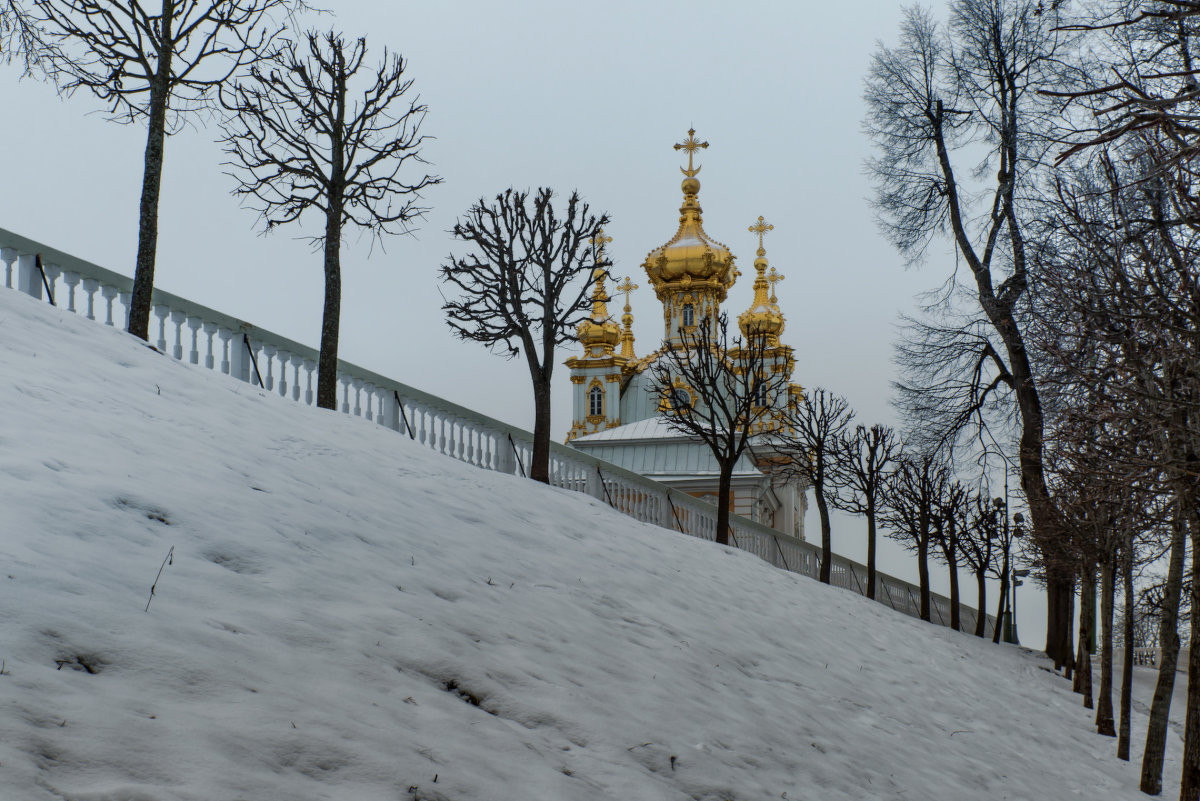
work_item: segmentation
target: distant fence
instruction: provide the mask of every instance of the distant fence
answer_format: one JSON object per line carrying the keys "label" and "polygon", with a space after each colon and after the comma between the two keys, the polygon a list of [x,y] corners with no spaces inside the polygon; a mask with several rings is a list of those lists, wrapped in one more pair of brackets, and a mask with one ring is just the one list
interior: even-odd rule
{"label": "distant fence", "polygon": [[[532,434],[348,362],[338,360],[339,410],[401,433],[442,454],[485,469],[524,475],[532,455]],[[312,405],[318,350],[157,288],[153,291],[151,341],[164,354],[226,374],[296,402]],[[0,228],[0,259],[5,267],[5,286],[40,299],[48,287],[56,305],[113,327],[126,328],[132,279]],[[637,519],[707,540],[716,540],[716,509],[715,505],[564,445],[551,443],[550,483],[556,487],[583,492]],[[732,544],[782,569],[816,578],[819,572],[820,548],[741,516],[731,515]],[[877,571],[875,599],[881,603],[913,617],[920,617],[919,587]],[[834,554],[831,569],[832,584],[866,596],[866,567]],[[931,622],[950,626],[950,600],[934,593],[931,598]],[[977,611],[962,604],[959,615],[963,631],[974,632]],[[987,637],[994,631],[995,619],[989,615],[986,624]]]}

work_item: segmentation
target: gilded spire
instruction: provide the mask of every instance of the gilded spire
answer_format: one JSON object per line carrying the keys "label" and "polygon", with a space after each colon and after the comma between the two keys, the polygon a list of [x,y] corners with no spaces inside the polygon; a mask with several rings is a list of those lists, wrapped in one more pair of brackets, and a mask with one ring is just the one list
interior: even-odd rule
{"label": "gilded spire", "polygon": [[633,315],[629,299],[631,291],[638,289],[638,285],[632,283],[631,279],[627,276],[622,283],[614,287],[617,291],[625,294],[624,313],[622,317],[623,329],[621,340],[621,357],[635,358],[633,347],[634,337],[632,330]]}
{"label": "gilded spire", "polygon": [[598,229],[595,236],[588,241],[596,248],[595,261],[597,265],[593,272],[594,287],[592,295],[592,309],[590,317],[582,322],[579,326],[577,334],[588,356],[612,355],[613,349],[619,340],[621,333],[617,325],[610,317],[606,304],[609,299],[605,286],[606,270],[599,265],[603,258],[604,245],[613,241],[611,237],[605,236],[602,229]]}
{"label": "gilded spire", "polygon": [[770,267],[770,275],[767,274],[768,263],[763,242],[764,235],[774,227],[759,216],[757,222],[748,228],[749,232],[757,234],[759,246],[754,264],[757,274],[754,284],[754,299],[750,308],[739,317],[739,325],[744,335],[748,338],[753,334],[765,334],[771,346],[778,346],[780,334],[784,327],[784,316],[778,307],[774,286],[784,277],[777,273],[774,267]]}
{"label": "gilded spire", "polygon": [[680,167],[681,171],[689,178],[693,178],[700,171],[701,167],[693,167],[693,156],[696,150],[701,149],[708,149],[709,142],[698,142],[694,136],[695,132],[694,128],[689,128],[688,137],[683,143],[678,143],[673,146],[675,150],[684,150],[687,152],[689,161],[687,169]]}
{"label": "gilded spire", "polygon": [[[608,312],[605,304],[608,298],[604,282],[606,271],[598,265],[593,272],[593,277],[595,284],[593,291],[593,302],[592,319],[598,322],[608,319]],[[595,234],[589,241],[595,248],[595,262],[598,264],[603,261],[605,245],[613,241],[612,236],[605,236],[602,228],[598,228]]]}
{"label": "gilded spire", "polygon": [[765,223],[764,217],[760,215],[756,224],[752,225],[748,228],[749,231],[758,235],[758,244],[757,257],[765,257],[765,250],[763,244],[763,238],[766,232],[773,230],[774,225]]}

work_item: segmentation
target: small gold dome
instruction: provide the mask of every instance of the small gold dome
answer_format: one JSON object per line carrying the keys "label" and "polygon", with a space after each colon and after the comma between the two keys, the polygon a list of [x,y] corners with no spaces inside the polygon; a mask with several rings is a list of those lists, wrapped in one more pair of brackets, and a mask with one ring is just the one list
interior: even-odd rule
{"label": "small gold dome", "polygon": [[756,225],[751,226],[749,230],[759,235],[759,246],[754,264],[757,274],[753,287],[755,294],[751,307],[738,317],[739,328],[747,339],[757,336],[765,336],[770,346],[776,348],[779,344],[779,338],[785,326],[785,319],[777,304],[774,288],[775,283],[783,279],[772,266],[769,276],[767,272],[768,264],[762,244],[762,235],[773,228],[760,216]]}
{"label": "small gold dome", "polygon": [[647,255],[643,266],[660,299],[673,287],[681,283],[685,285],[708,284],[718,292],[718,300],[723,300],[736,275],[733,256],[727,246],[709,237],[703,229],[701,209],[697,199],[700,183],[695,177],[689,176],[683,181],[684,201],[680,209],[680,225],[673,238]]}
{"label": "small gold dome", "polygon": [[596,320],[588,318],[581,323],[577,330],[578,339],[586,349],[596,346],[608,349],[614,348],[621,338],[621,330],[617,323],[610,319],[604,320]]}

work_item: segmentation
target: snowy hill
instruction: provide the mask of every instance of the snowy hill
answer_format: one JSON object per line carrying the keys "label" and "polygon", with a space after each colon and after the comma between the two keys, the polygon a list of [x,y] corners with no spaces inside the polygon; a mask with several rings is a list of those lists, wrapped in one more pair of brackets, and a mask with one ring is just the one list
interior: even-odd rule
{"label": "snowy hill", "polygon": [[880,799],[1126,799],[1137,796],[1136,766],[1115,761],[1112,741],[1095,736],[1076,696],[1033,655],[912,620],[862,598],[770,567],[747,554],[632,521],[583,496],[453,462],[362,420],[301,406],[158,354],[123,334],[13,292],[0,292],[0,660],[0,799],[19,801],[256,801],[422,799],[428,801]]}

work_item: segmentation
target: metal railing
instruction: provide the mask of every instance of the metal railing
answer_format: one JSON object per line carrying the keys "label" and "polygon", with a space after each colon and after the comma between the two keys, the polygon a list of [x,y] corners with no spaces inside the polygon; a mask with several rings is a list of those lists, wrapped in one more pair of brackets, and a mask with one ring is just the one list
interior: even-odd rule
{"label": "metal railing", "polygon": [[[524,475],[532,457],[531,433],[346,361],[338,359],[339,410],[396,431],[444,455],[485,469]],[[156,288],[151,299],[158,335],[150,342],[166,355],[231,376],[297,402],[312,405],[318,351],[247,322]],[[636,519],[707,540],[716,540],[716,509],[715,505],[564,445],[551,443],[550,484],[564,489],[583,492]],[[0,259],[5,267],[5,286],[40,299],[47,288],[56,305],[114,327],[126,328],[132,279],[0,228]],[[731,515],[732,544],[779,568],[816,578],[819,571],[820,549],[804,541],[742,517]],[[919,617],[919,587],[877,571],[875,600],[911,616]],[[866,567],[834,554],[830,584],[865,595]],[[930,600],[933,623],[950,626],[950,600],[935,593]],[[976,609],[960,606],[961,630],[973,632],[976,624]],[[994,631],[994,618],[987,616],[987,635]]]}

